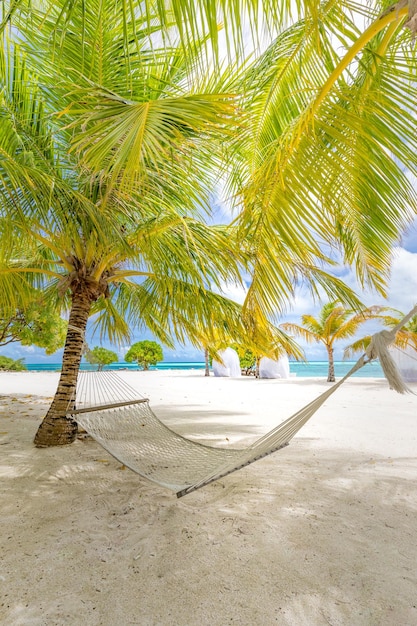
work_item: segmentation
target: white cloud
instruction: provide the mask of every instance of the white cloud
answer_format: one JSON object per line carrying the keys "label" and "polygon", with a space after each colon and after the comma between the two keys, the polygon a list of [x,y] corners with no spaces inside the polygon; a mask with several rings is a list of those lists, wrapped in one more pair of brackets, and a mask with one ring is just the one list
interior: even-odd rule
{"label": "white cloud", "polygon": [[35,346],[31,345],[32,346],[21,346],[21,349],[23,353],[25,353],[32,354],[36,352]]}
{"label": "white cloud", "polygon": [[417,303],[417,252],[411,252],[402,248],[395,248],[391,277],[389,288],[388,300],[390,305],[406,313]]}
{"label": "white cloud", "polygon": [[307,314],[316,314],[319,309],[321,308],[321,304],[317,302],[314,302],[310,294],[306,291],[305,287],[301,289],[296,289],[295,297],[290,301],[290,308],[288,312],[285,316],[285,321],[294,321],[294,318],[300,319],[302,315]]}
{"label": "white cloud", "polygon": [[247,288],[241,285],[236,284],[232,283],[223,283],[220,290],[216,289],[212,285],[212,290],[217,293],[219,293],[223,296],[230,299],[239,304],[243,304],[244,301],[247,294]]}

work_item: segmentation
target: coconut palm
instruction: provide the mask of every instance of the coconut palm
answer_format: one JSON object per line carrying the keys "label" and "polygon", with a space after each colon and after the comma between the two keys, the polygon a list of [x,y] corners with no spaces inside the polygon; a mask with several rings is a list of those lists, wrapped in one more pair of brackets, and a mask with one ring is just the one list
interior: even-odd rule
{"label": "coconut palm", "polygon": [[127,337],[132,324],[146,326],[164,343],[172,345],[172,338],[185,339],[184,320],[188,320],[188,338],[194,339],[192,331],[194,321],[205,322],[215,306],[219,315],[232,319],[236,309],[228,300],[208,289],[239,278],[236,250],[224,227],[209,227],[199,218],[206,202],[210,173],[218,162],[218,146],[233,124],[233,101],[192,72],[199,54],[197,42],[186,57],[183,49],[167,46],[160,50],[151,40],[154,30],[146,20],[132,16],[128,26],[123,20],[123,13],[110,1],[88,6],[89,39],[81,47],[77,29],[87,26],[82,5],[67,15],[67,30],[56,40],[56,16],[61,14],[57,3],[50,14],[33,13],[31,23],[17,23],[23,40],[19,45],[15,31],[3,32],[3,48],[0,52],[1,115],[0,142],[0,195],[1,279],[12,299],[13,288],[34,284],[59,306],[69,309],[68,329],[58,390],[34,441],[39,446],[69,444],[76,436],[76,424],[66,416],[72,405],[88,319],[94,314],[94,322],[113,342]]}
{"label": "coconut palm", "polygon": [[[123,46],[130,46],[126,26],[134,15],[167,39],[175,31],[194,50],[196,38],[203,31],[210,39],[209,51],[218,47],[218,20],[223,20],[239,38],[244,26],[241,7],[251,16],[264,16],[259,28],[267,21],[279,34],[247,73],[230,85],[243,96],[241,111],[246,111],[251,120],[239,134],[229,188],[239,200],[238,237],[247,240],[252,259],[252,278],[245,309],[262,309],[267,316],[284,309],[296,283],[306,279],[314,291],[323,288],[328,296],[358,305],[340,281],[331,278],[322,265],[333,260],[323,253],[324,246],[339,246],[342,259],[356,268],[358,279],[384,293],[391,259],[391,249],[416,209],[416,196],[404,170],[416,170],[416,141],[415,126],[416,86],[414,78],[415,51],[410,34],[413,2],[394,5],[376,1],[352,6],[348,1],[320,3],[315,0],[273,2],[269,0],[239,4],[239,11],[235,2],[172,2],[120,3],[116,4],[124,30]],[[77,114],[91,126],[78,136],[73,146],[82,151],[84,164],[111,173],[110,182],[129,186],[138,182],[135,143],[138,135],[132,127],[132,101],[100,88],[95,92],[89,87]],[[62,58],[61,40],[68,29],[75,46],[61,62],[67,65],[79,51],[78,40],[85,41],[87,63],[93,48],[101,46],[100,31],[91,27],[91,12],[105,14],[95,3],[81,6],[70,0],[60,10],[55,3],[44,3],[46,19],[17,0],[10,10],[15,20],[24,15],[24,36],[42,48],[45,30]],[[128,67],[134,69],[134,54],[129,54]],[[195,60],[193,78],[201,74]],[[257,20],[252,20],[252,32],[256,33]],[[165,29],[158,31],[156,18]],[[284,19],[291,24],[283,30]],[[99,110],[92,114],[91,104]]]}
{"label": "coconut palm", "polygon": [[[218,41],[218,23],[224,22],[240,39],[245,25],[242,15],[266,17],[258,23],[260,30],[268,22],[279,34],[234,88],[245,94],[245,108],[250,114],[250,124],[239,134],[238,149],[241,159],[231,183],[234,191],[243,199],[242,232],[257,230],[250,244],[258,257],[253,288],[263,292],[263,305],[267,306],[271,290],[264,287],[265,279],[278,278],[276,299],[282,307],[295,274],[299,278],[306,272],[319,284],[326,282],[326,276],[315,268],[315,259],[324,259],[318,242],[341,242],[346,261],[356,266],[359,279],[383,289],[390,261],[391,245],[411,217],[409,203],[415,210],[416,198],[403,169],[416,170],[415,129],[416,84],[414,79],[415,48],[409,31],[414,22],[415,3],[374,1],[355,5],[347,1],[322,3],[317,0],[281,1],[264,0],[236,3],[230,0],[219,3],[208,0],[158,2],[150,0],[147,4],[118,2],[117,10],[128,25],[134,11],[142,21],[156,30],[155,18],[171,32],[175,22],[180,36],[192,33],[195,39],[202,31],[209,36],[212,48]],[[103,130],[111,116],[133,117],[130,103],[113,95],[113,106],[107,101],[97,116],[84,111],[89,120],[99,118],[94,141],[84,156],[88,163],[103,166],[103,161],[117,171],[129,163],[124,182],[130,183],[134,158],[131,154],[132,139],[124,124],[113,125],[110,138]],[[60,11],[56,2],[43,2],[50,26],[49,39],[57,45],[67,29],[75,30],[88,45],[85,55],[101,41],[90,25],[90,13],[100,9],[93,2],[79,7],[75,0],[67,0]],[[26,8],[26,2],[16,0],[10,10],[15,20],[23,11],[25,37],[33,39],[45,21]],[[91,142],[93,134],[91,129],[79,139],[79,147]],[[117,155],[108,160],[108,148],[115,145],[116,135],[119,143]],[[300,242],[304,251],[299,260],[294,253]],[[251,31],[256,35],[258,21],[254,19]],[[294,252],[290,259],[285,253],[288,247]],[[73,23],[76,10],[79,16],[78,23]],[[287,265],[286,272],[280,270],[281,264]],[[126,32],[123,41],[127,46],[128,37]]]}
{"label": "coconut palm", "polygon": [[285,331],[293,333],[310,343],[316,342],[323,343],[327,350],[328,362],[328,382],[335,382],[334,359],[334,345],[336,341],[342,340],[354,336],[360,325],[366,321],[379,315],[382,307],[370,307],[358,313],[351,310],[346,309],[337,302],[330,302],[323,306],[317,318],[312,315],[302,315],[302,325],[291,323],[283,323],[281,326]]}
{"label": "coconut palm", "polygon": [[277,3],[267,0],[237,3],[226,0],[221,3],[207,1],[147,3],[166,25],[174,20],[188,45],[193,35],[202,31],[208,34],[214,47],[218,41],[217,21],[224,21],[235,35],[238,49],[244,25],[242,6],[251,20],[252,32],[256,34],[258,17],[260,29],[271,23],[271,43],[234,87],[243,96],[242,107],[251,121],[243,127],[236,143],[235,167],[228,186],[239,201],[237,225],[252,254],[252,279],[245,308],[261,309],[269,315],[285,308],[294,284],[305,278],[316,292],[323,288],[330,299],[341,298],[343,285],[323,271],[323,264],[332,260],[322,253],[325,246],[337,246],[344,262],[354,266],[360,283],[372,286],[384,294],[390,266],[392,246],[416,212],[416,194],[407,176],[408,171],[417,172],[415,46],[411,35],[416,25],[415,1],[391,3],[376,0],[366,3],[302,1]]}

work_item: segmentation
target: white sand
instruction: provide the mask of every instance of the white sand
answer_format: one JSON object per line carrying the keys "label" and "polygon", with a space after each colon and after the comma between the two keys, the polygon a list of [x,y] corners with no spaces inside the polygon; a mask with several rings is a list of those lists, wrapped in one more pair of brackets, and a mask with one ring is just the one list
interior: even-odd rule
{"label": "white sand", "polygon": [[[350,626],[416,626],[417,617],[417,395],[400,396],[388,389],[385,380],[357,379],[345,383],[285,449],[178,501],[172,493],[124,469],[90,438],[62,448],[36,449],[31,441],[56,387],[58,373],[1,373],[0,378],[1,523],[0,624],[10,626],[226,626],[315,625]],[[149,398],[156,414],[179,432],[215,444],[246,445],[327,388],[328,383],[314,379],[269,380],[204,378],[200,371],[188,372],[121,372],[122,376]]]}

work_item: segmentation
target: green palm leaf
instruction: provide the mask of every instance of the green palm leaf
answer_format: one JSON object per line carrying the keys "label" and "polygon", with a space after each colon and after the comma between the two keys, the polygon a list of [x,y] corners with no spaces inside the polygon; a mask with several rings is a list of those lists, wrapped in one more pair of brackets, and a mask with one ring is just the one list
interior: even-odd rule
{"label": "green palm leaf", "polygon": [[[242,184],[243,209],[237,222],[243,233],[254,232],[255,277],[250,296],[261,306],[272,309],[272,283],[276,284],[275,305],[282,308],[281,288],[288,289],[290,268],[281,272],[281,285],[278,273],[283,249],[295,250],[301,264],[317,265],[324,243],[339,247],[344,261],[355,266],[360,284],[369,284],[384,293],[390,264],[392,246],[417,209],[416,195],[404,170],[416,171],[415,121],[417,96],[414,78],[416,63],[409,35],[399,29],[400,21],[372,36],[362,52],[357,43],[360,38],[354,22],[343,5],[327,3],[320,10],[321,29],[318,37],[313,18],[307,19],[283,32],[248,74],[247,82],[253,95],[249,105],[256,116],[255,131],[251,128],[239,144],[240,155],[244,155],[247,170],[246,177],[236,179],[236,188]],[[337,54],[334,45],[335,36],[349,49],[344,57]],[[367,17],[376,18],[370,10]],[[258,272],[263,279],[256,280]]]}

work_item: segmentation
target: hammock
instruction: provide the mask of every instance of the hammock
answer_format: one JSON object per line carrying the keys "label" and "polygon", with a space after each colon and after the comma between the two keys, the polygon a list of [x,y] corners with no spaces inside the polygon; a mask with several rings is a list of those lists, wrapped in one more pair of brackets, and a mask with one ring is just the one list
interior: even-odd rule
{"label": "hammock", "polygon": [[[391,331],[383,331],[373,336],[369,348],[345,376],[313,401],[246,448],[238,450],[212,447],[188,439],[176,433],[161,422],[154,414],[147,399],[141,396],[120,377],[113,372],[80,372],[77,387],[77,408],[68,414],[114,457],[126,466],[143,477],[176,492],[177,497],[181,497],[246,466],[288,445],[290,441],[317,410],[350,376],[372,360],[378,358],[391,387],[400,393],[410,391],[403,382],[388,351],[388,346],[395,338],[397,327]],[[417,310],[417,306],[401,321],[401,327]]]}

